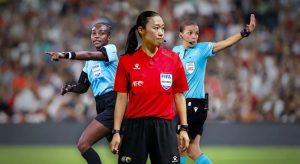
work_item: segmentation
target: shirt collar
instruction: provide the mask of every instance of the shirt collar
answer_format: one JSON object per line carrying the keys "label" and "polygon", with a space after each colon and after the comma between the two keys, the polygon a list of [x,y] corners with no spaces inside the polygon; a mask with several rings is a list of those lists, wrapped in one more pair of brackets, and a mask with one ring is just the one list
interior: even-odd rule
{"label": "shirt collar", "polygon": [[161,53],[161,48],[159,47],[157,51],[154,55],[153,57],[148,56],[143,50],[141,47],[138,49],[138,55],[139,53],[142,58],[150,60],[150,59],[156,61],[158,60]]}

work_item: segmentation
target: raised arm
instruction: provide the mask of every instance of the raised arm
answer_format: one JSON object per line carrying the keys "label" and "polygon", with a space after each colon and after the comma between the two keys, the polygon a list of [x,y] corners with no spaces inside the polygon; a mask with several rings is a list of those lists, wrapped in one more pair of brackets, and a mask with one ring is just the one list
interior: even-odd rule
{"label": "raised arm", "polygon": [[106,53],[101,51],[96,51],[92,52],[88,51],[79,51],[77,52],[46,52],[46,54],[50,55],[52,61],[58,61],[60,59],[64,59],[81,60],[93,60],[108,61],[108,57]]}
{"label": "raised arm", "polygon": [[250,19],[250,23],[246,25],[246,27],[240,32],[224,40],[217,42],[214,44],[213,53],[216,53],[225,49],[240,41],[243,38],[249,36],[251,32],[253,32],[256,26],[256,22],[255,15],[253,14],[251,14]]}

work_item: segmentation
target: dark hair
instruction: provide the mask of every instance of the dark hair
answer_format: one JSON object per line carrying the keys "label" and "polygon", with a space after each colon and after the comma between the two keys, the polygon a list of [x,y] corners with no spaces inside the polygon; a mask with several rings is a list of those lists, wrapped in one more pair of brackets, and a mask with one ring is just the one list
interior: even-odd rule
{"label": "dark hair", "polygon": [[191,25],[199,25],[197,23],[190,20],[187,20],[183,21],[181,24],[180,22],[180,26],[179,31],[182,32],[183,32],[185,27]]}
{"label": "dark hair", "polygon": [[126,48],[125,53],[129,53],[130,54],[134,53],[138,45],[138,41],[135,33],[138,27],[146,28],[146,24],[148,23],[148,19],[149,17],[160,16],[157,12],[151,11],[145,11],[140,14],[139,15],[137,19],[136,23],[130,30],[128,34],[128,36],[126,44]]}
{"label": "dark hair", "polygon": [[99,22],[95,23],[92,27],[92,28],[98,26],[102,26],[102,25],[107,27],[106,31],[108,35],[110,35],[112,30],[112,26],[108,23],[104,22]]}

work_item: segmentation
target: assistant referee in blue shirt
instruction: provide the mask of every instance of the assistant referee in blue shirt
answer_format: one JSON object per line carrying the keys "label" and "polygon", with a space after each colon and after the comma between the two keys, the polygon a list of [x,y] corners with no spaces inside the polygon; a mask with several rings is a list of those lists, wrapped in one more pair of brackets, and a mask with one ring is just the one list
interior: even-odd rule
{"label": "assistant referee in blue shirt", "polygon": [[81,135],[78,144],[78,149],[82,155],[89,164],[100,164],[101,162],[100,158],[96,151],[91,146],[104,137],[106,137],[110,143],[111,137],[111,131],[113,127],[114,107],[115,107],[116,94],[113,89],[118,61],[117,50],[115,44],[108,44],[112,28],[108,23],[97,23],[92,27],[91,34],[91,41],[98,51],[92,52],[85,51],[73,52],[47,52],[47,54],[51,55],[51,59],[56,61],[62,58],[78,60],[87,60],[80,76],[77,84],[66,84],[61,88],[61,94],[63,95],[68,92],[80,93],[85,93],[88,89],[91,86],[96,102],[97,117],[88,125]]}

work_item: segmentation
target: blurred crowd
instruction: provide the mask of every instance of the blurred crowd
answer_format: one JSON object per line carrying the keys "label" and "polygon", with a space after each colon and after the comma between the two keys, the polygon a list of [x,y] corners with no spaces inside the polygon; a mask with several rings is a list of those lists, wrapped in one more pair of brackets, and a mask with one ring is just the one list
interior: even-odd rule
{"label": "blurred crowd", "polygon": [[238,32],[249,22],[250,14],[254,13],[257,20],[257,27],[254,33],[237,44],[211,58],[208,63],[205,84],[210,100],[210,108],[208,120],[212,121],[239,122],[300,122],[300,20],[300,0],[249,0],[245,1],[235,0],[152,0],[146,1],[126,0],[90,0],[86,1],[78,0],[0,0],[0,123],[30,123],[70,121],[84,121],[92,119],[96,114],[94,99],[90,89],[86,94],[78,95],[70,93],[63,96],[59,95],[60,89],[63,84],[76,82],[84,65],[83,61],[60,60],[59,62],[54,62],[43,52],[50,51],[65,51],[94,50],[90,38],[91,25],[102,20],[113,25],[113,29],[111,42],[117,45],[119,55],[123,53],[128,31],[135,23],[136,17],[141,11],[148,10],[158,11],[164,19],[166,27],[165,38],[167,42],[163,46],[170,49],[175,45],[180,43],[178,35],[179,29],[178,25],[182,20],[189,19],[197,21],[200,28],[199,41],[219,41]]}

